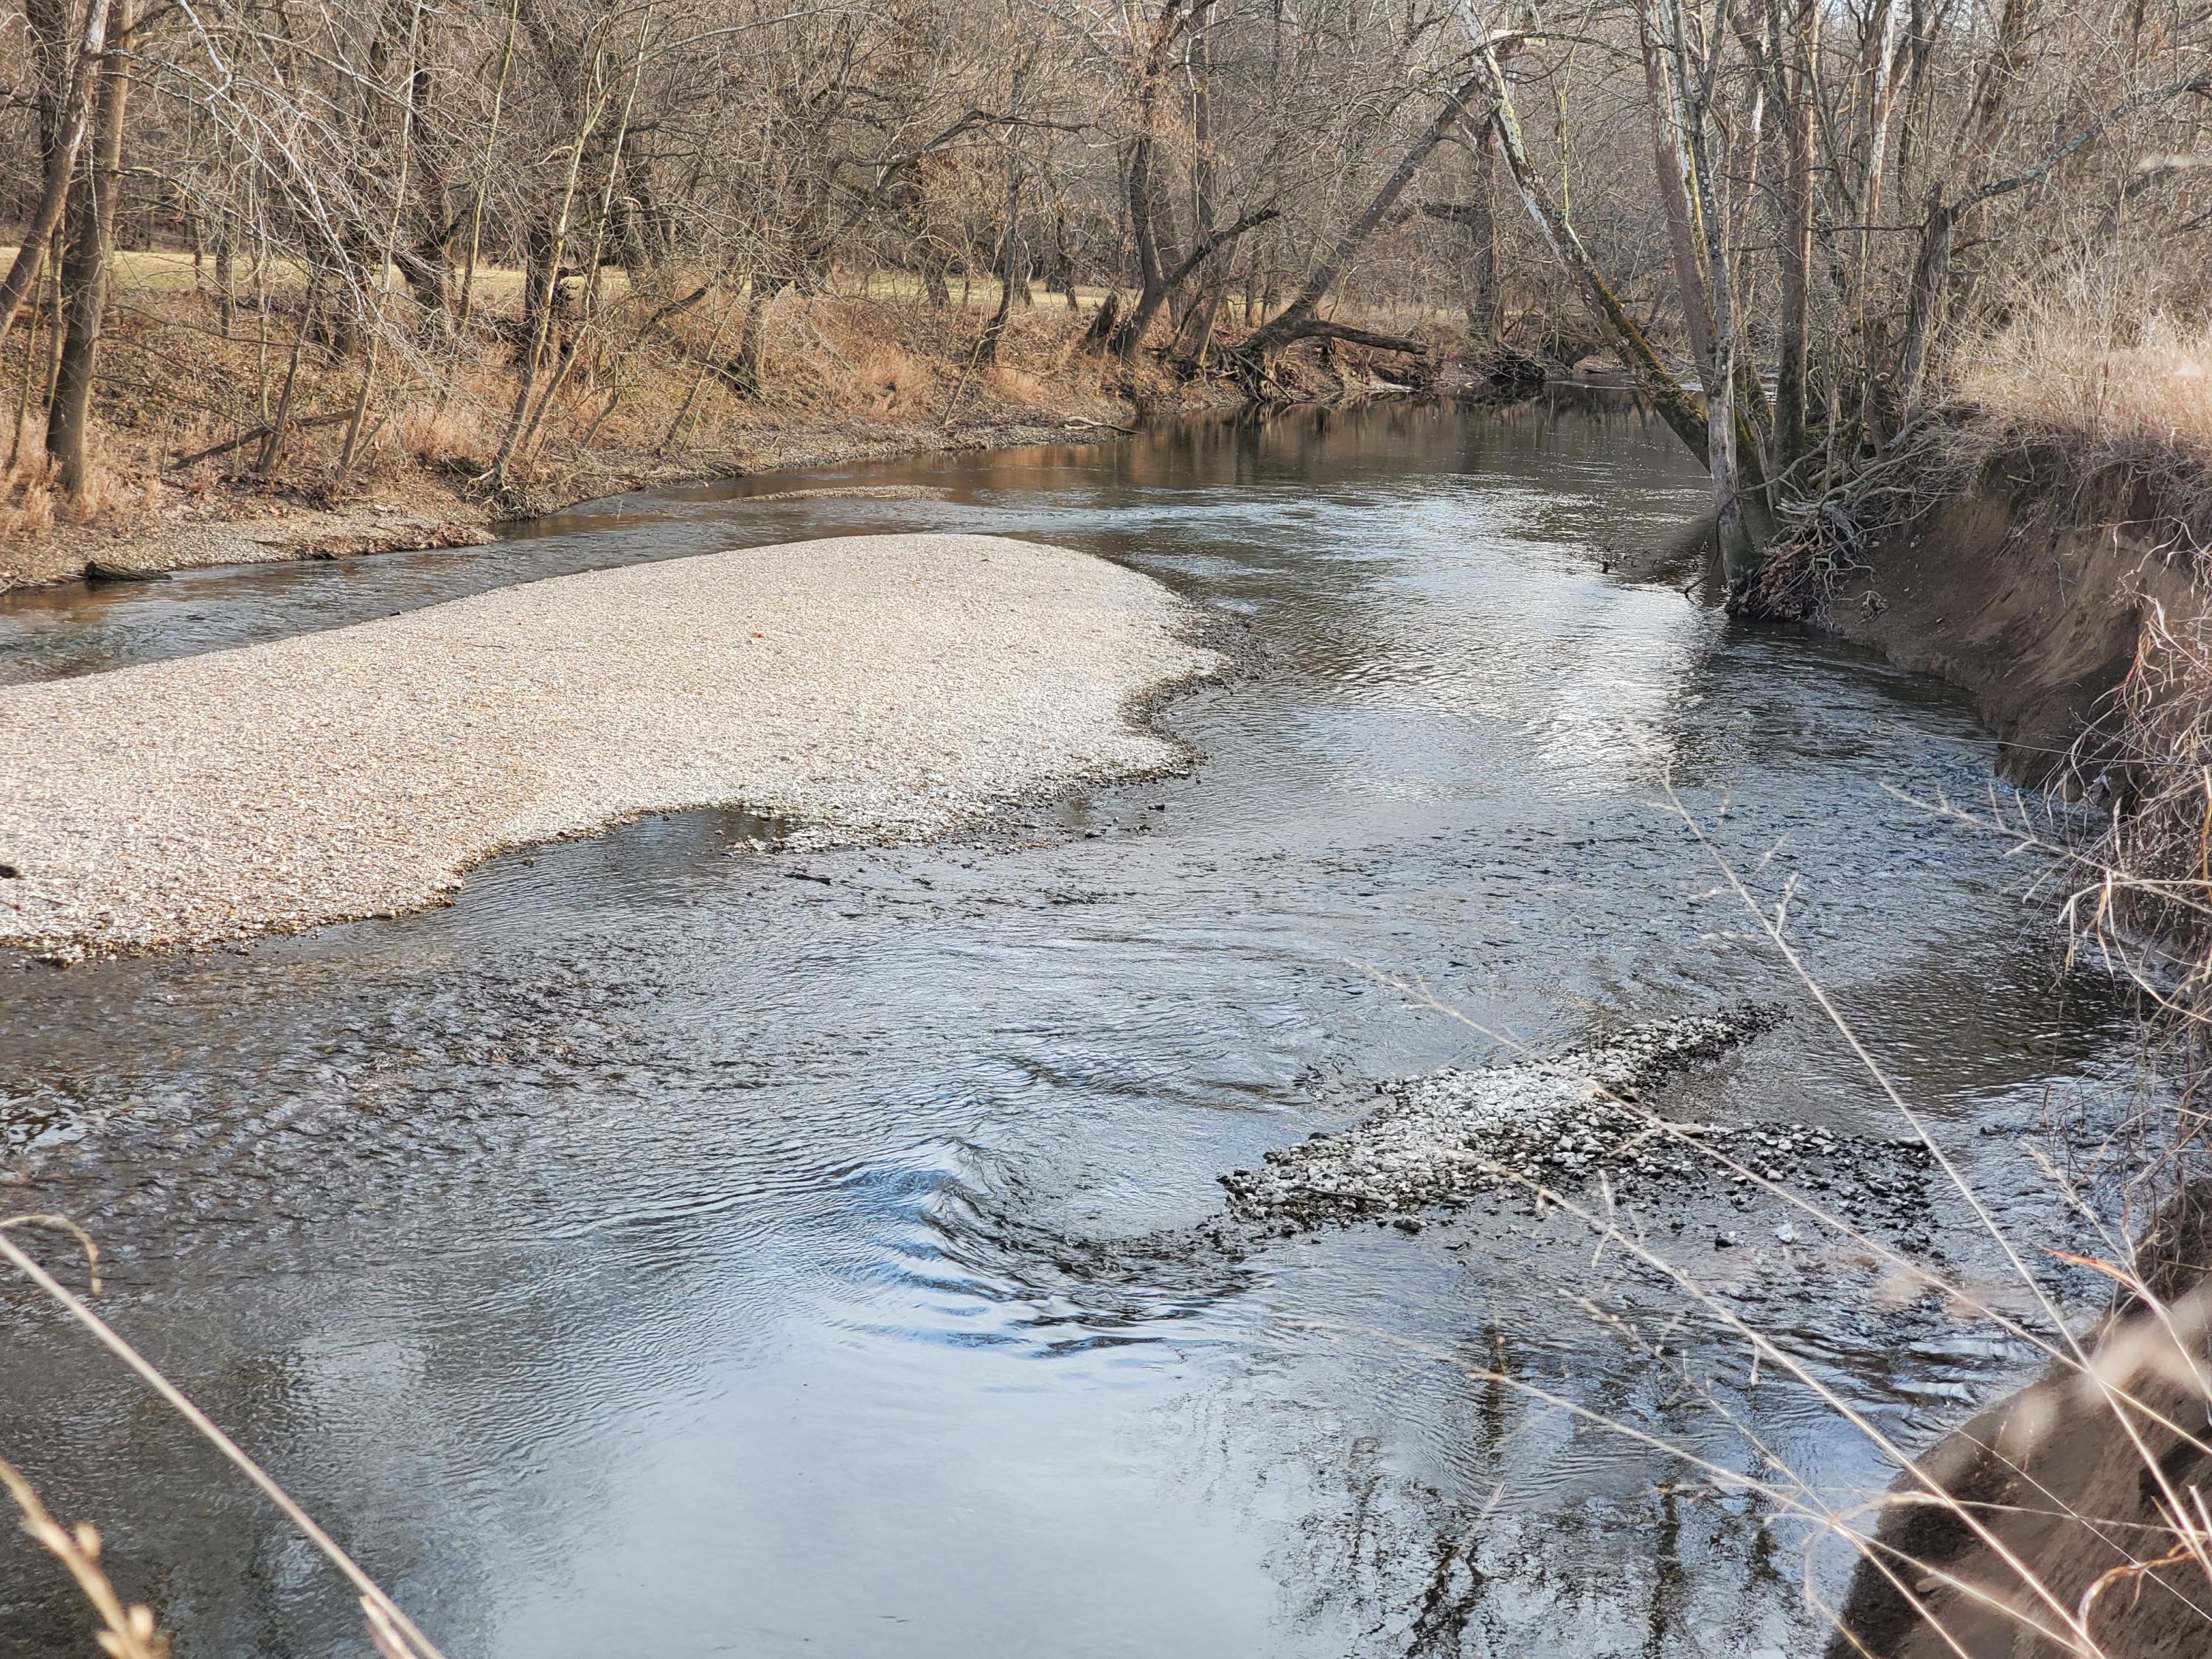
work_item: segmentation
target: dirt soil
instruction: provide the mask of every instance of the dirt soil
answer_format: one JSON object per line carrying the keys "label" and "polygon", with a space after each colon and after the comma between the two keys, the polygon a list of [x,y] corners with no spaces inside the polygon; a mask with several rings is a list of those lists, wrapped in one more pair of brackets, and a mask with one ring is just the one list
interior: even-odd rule
{"label": "dirt soil", "polygon": [[[2212,1188],[2185,1191],[2137,1249],[2138,1264],[2167,1316],[2123,1302],[2087,1347],[2104,1381],[2136,1400],[2124,1431],[2112,1399],[2063,1362],[1955,1430],[1896,1481],[1846,1600],[1828,1657],[2031,1659],[2091,1650],[2112,1659],[2203,1652],[2204,1577],[2195,1562],[2169,1555],[2175,1536],[2161,1503],[2203,1484],[2211,1439],[2200,1374],[2212,1298]],[[2130,669],[2154,607],[2178,625],[2203,615],[2207,601],[2187,564],[2171,562],[2142,532],[2160,521],[2154,513],[2119,501],[2087,513],[1998,464],[1975,489],[1893,541],[1814,612],[1818,623],[1969,690],[2000,741],[2000,769],[2020,783],[2094,789],[2110,761],[2097,738],[2097,719]],[[2065,1626],[2086,1613],[2087,1637]]]}
{"label": "dirt soil", "polygon": [[[295,490],[218,487],[200,495],[165,488],[159,507],[88,525],[58,524],[46,535],[0,543],[0,592],[82,580],[127,580],[207,566],[338,558],[384,551],[481,544],[493,539],[495,526],[623,491],[906,454],[1091,440],[1121,430],[1086,417],[976,420],[951,426],[855,419],[801,423],[774,429],[739,453],[696,456],[679,465],[609,459],[518,501],[496,504],[470,495],[461,482],[416,468],[389,476],[340,501],[317,501]],[[1192,412],[1211,404],[1200,391],[1187,405]]]}
{"label": "dirt soil", "polygon": [[[1948,506],[1876,554],[1870,568],[1854,574],[1822,607],[1816,620],[1910,668],[1933,672],[1977,694],[1978,712],[2000,738],[2000,771],[2017,782],[2040,785],[2062,771],[2074,744],[2130,666],[2148,607],[2155,604],[2177,617],[2203,604],[2191,577],[2120,525],[2069,523],[2057,518],[2038,498],[2008,489],[2000,477]],[[2093,751],[2081,757],[2086,782],[2103,764]]]}
{"label": "dirt soil", "polygon": [[[2092,1650],[2102,1659],[2172,1659],[2203,1652],[2205,1579],[2160,1507],[2203,1488],[2211,1462],[2201,1369],[2212,1292],[2212,1188],[2185,1188],[2137,1249],[2138,1265],[2163,1314],[2123,1297],[2099,1339],[2085,1345],[2089,1366],[2055,1361],[2038,1381],[1986,1410],[1943,1440],[1893,1487],[1869,1553],[1854,1577],[1827,1659],[2049,1659]],[[2033,1585],[2010,1563],[2031,1566]]]}

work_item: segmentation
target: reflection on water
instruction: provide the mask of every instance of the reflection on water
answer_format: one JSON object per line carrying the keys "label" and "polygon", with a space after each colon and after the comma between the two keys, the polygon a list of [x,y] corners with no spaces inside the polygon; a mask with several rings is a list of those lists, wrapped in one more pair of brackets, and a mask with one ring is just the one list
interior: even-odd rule
{"label": "reflection on water", "polygon": [[[1796,1653],[1809,1644],[1795,1541],[1763,1509],[1492,1379],[1513,1375],[1743,1468],[1743,1423],[1826,1492],[1881,1477],[1867,1449],[1694,1323],[1677,1332],[1702,1389],[1571,1301],[1673,1316],[1666,1287],[1593,1255],[1571,1222],[1504,1204],[1428,1230],[1329,1232],[1232,1259],[1116,1246],[1216,1212],[1215,1174],[1353,1113],[1367,1081],[1484,1056],[1473,1031],[1407,1009],[1355,963],[1419,975],[1492,1027],[1531,1037],[1788,991],[1711,897],[1711,868],[1658,801],[1668,776],[1744,856],[1802,874],[1798,939],[1923,1102],[1988,1170],[2052,1091],[2106,1088],[2129,1064],[2115,1012],[2058,994],[2049,945],[2001,866],[1883,792],[1979,789],[1987,746],[1960,697],[1826,641],[1735,630],[1712,608],[1695,470],[1632,409],[1601,402],[1483,412],[1401,405],[1179,426],[1124,445],[937,458],[595,504],[490,549],[191,575],[157,587],[15,599],[0,608],[0,677],[74,673],[356,620],[501,584],[619,562],[872,529],[983,530],[1066,543],[1127,561],[1250,629],[1251,675],[1176,703],[1166,722],[1202,757],[1194,776],[1034,808],[963,844],[807,856],[802,881],[743,814],[687,813],[493,863],[449,910],[203,957],[12,973],[0,998],[0,1126],[15,1155],[12,1208],[60,1208],[87,1221],[112,1259],[107,1310],[295,1490],[455,1654],[1268,1655]],[[11,1293],[0,1437],[65,1512],[99,1518],[125,1588],[155,1602],[185,1656],[360,1652],[351,1600],[238,1486],[43,1311]],[[1677,1241],[1863,1407],[1916,1440],[2010,1362],[1918,1310],[1864,1305],[1849,1261],[1769,1246],[1716,1256],[1695,1231]],[[1884,1128],[1880,1103],[1812,1018],[1798,1018],[1674,1103],[1680,1111]],[[45,1563],[0,1552],[0,1650],[82,1646],[82,1616]],[[747,495],[836,483],[927,484],[941,497],[745,502]]]}

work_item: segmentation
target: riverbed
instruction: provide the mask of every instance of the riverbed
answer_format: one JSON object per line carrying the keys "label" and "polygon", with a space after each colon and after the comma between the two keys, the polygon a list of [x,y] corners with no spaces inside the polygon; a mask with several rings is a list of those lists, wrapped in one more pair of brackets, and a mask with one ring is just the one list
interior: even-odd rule
{"label": "riverbed", "polygon": [[[2055,1118],[2105,1113],[2136,1074],[2125,1006],[2075,976],[2021,866],[1900,798],[1985,798],[1992,745],[1962,694],[1833,640],[1729,623],[1705,545],[1705,484],[1669,434],[1622,401],[1561,393],[1503,411],[1400,404],[1184,423],[1117,444],[926,458],[595,503],[483,549],[187,574],[166,583],[0,600],[0,681],[40,679],[289,636],[550,575],[812,537],[913,530],[1011,535],[1102,554],[1158,578],[1210,613],[1239,671],[1156,712],[1196,761],[1187,776],[1032,803],[933,846],[802,851],[769,812],[682,812],[494,860],[444,909],[185,956],[5,970],[0,980],[0,1115],[11,1210],[64,1211],[101,1242],[109,1314],[325,1521],[455,1659],[629,1653],[881,1656],[1796,1655],[1818,1644],[1797,1528],[1764,1499],[1539,1399],[1553,1395],[1750,1473],[1749,1435],[1837,1504],[1887,1480],[1882,1460],[1801,1385],[1774,1375],[1575,1220],[1507,1197],[1414,1224],[1328,1227],[1231,1251],[1206,1243],[1224,1173],[1359,1116],[1381,1085],[1594,1038],[1635,1021],[1778,1003],[1786,1018],[1664,1094],[1669,1115],[1887,1139],[1903,1127],[1754,931],[1665,798],[1668,785],[1770,899],[1795,874],[1791,937],[1915,1102],[2022,1225],[2042,1215],[2020,1144]],[[99,1522],[117,1577],[198,1655],[326,1656],[365,1650],[352,1596],[214,1460],[53,1316],[10,1291],[0,1441],[63,1514]],[[1659,1247],[1787,1344],[1826,1387],[1915,1448],[2026,1367],[2023,1356],[1727,1179],[1690,1183]],[[50,1561],[0,1547],[0,1651],[82,1647],[83,1614]],[[1939,1189],[1879,1218],[1880,1239],[2008,1295],[1987,1243]],[[1382,976],[1422,986],[1466,1021],[1414,1005]]]}

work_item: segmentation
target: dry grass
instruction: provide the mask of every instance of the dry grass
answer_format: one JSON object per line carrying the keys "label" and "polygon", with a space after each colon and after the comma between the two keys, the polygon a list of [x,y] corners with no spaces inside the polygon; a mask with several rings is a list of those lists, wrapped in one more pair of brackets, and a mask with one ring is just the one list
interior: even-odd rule
{"label": "dry grass", "polygon": [[1784,505],[1783,532],[1746,606],[1755,614],[1802,616],[1845,574],[1865,568],[1878,548],[1990,477],[1997,462],[2017,507],[2055,525],[2121,524],[2165,555],[2191,560],[2201,575],[2212,575],[2212,326],[2129,302],[2105,288],[2081,284],[2021,312],[1977,346],[1961,351],[1948,404],[1899,434],[1889,448],[1816,501]]}
{"label": "dry grass", "polygon": [[1946,428],[1954,471],[1978,467],[1992,458],[2021,456],[2032,461],[2029,489],[2057,518],[2130,524],[2165,552],[2187,558],[2203,574],[2212,566],[2212,327],[2159,311],[2119,307],[2094,294],[2079,294],[2015,318],[1973,355],[1956,380],[1963,416]]}
{"label": "dry grass", "polygon": [[125,1605],[101,1565],[101,1541],[98,1530],[87,1522],[66,1528],[52,1516],[31,1483],[11,1464],[0,1458],[0,1486],[4,1486],[22,1515],[23,1529],[64,1566],[101,1622],[94,1639],[108,1659],[168,1659],[169,1640],[160,1629],[150,1608],[143,1604]]}
{"label": "dry grass", "polygon": [[[981,436],[995,425],[1121,425],[1133,397],[1167,396],[1177,389],[1158,366],[1106,364],[1079,349],[1087,315],[1053,295],[1015,310],[992,373],[970,372],[986,298],[980,283],[966,306],[933,307],[882,277],[809,297],[785,292],[765,307],[750,352],[744,291],[712,289],[700,303],[678,304],[697,283],[679,273],[650,294],[611,280],[587,313],[573,283],[505,483],[510,504],[528,507],[657,481],[772,467],[791,449],[932,447],[951,427]],[[357,346],[337,350],[301,315],[302,285],[275,272],[265,313],[242,302],[226,332],[206,276],[195,287],[188,255],[131,254],[123,257],[94,412],[97,476],[75,501],[59,501],[37,456],[42,435],[35,407],[18,448],[26,463],[0,485],[0,543],[24,544],[88,523],[129,529],[165,514],[216,516],[224,500],[250,516],[260,495],[312,506],[362,494],[477,501],[514,413],[519,389],[517,287],[483,272],[471,334],[457,343],[442,321],[395,300],[352,465],[339,481],[337,466],[366,363]],[[31,331],[18,328],[0,365],[0,386],[23,381]],[[279,408],[289,408],[282,450],[265,477],[258,470],[268,428]],[[742,360],[757,354],[758,391],[744,390]]]}
{"label": "dry grass", "polygon": [[[978,365],[975,348],[999,287],[981,278],[934,307],[912,276],[841,272],[823,293],[781,292],[758,314],[758,340],[745,340],[750,309],[743,288],[697,287],[710,273],[668,272],[648,289],[610,274],[587,307],[580,284],[569,283],[520,446],[503,476],[509,504],[528,507],[653,482],[775,466],[794,445],[818,453],[834,432],[857,451],[934,447],[951,430],[981,438],[996,427],[1126,425],[1134,407],[1228,399],[1230,384],[1191,386],[1151,356],[1127,364],[1084,349],[1084,333],[1103,293],[1084,291],[1076,307],[1045,291],[1012,311],[994,365]],[[339,495],[434,490],[477,499],[514,416],[519,387],[520,273],[495,268],[478,272],[469,337],[456,343],[444,319],[393,294],[352,466],[337,469],[367,362],[357,343],[338,347],[306,318],[304,272],[279,264],[239,284],[238,307],[224,325],[211,274],[182,252],[138,251],[120,254],[94,418],[101,477],[65,511],[40,474],[10,477],[0,502],[0,540],[26,541],[82,523],[125,526],[219,492],[244,502],[260,494],[318,506]],[[27,362],[33,331],[17,328],[0,363],[0,387],[36,381]],[[283,407],[287,434],[266,477],[258,470],[267,428]],[[1412,314],[1380,319],[1450,345],[1451,330]],[[1213,356],[1239,325],[1234,303],[1225,309]],[[21,449],[36,452],[40,421],[34,406]],[[1364,375],[1361,354],[1339,350],[1340,368]],[[744,384],[757,357],[758,388]]]}
{"label": "dry grass", "polygon": [[[2212,574],[2212,328],[2154,312],[2131,321],[2092,295],[2014,321],[1991,341],[1960,382],[1972,411],[1936,434],[1954,493],[1998,461],[2017,516],[2060,527],[2098,525],[2204,580]],[[2087,787],[2096,814],[2007,827],[2069,875],[2066,911],[2083,946],[2133,981],[2201,1040],[2212,1037],[2212,617],[2201,597],[2179,615],[2147,599],[2130,671],[2076,741],[2054,787]]]}
{"label": "dry grass", "polygon": [[43,449],[33,442],[23,445],[18,462],[0,473],[0,545],[11,540],[40,538],[50,532],[55,523],[57,503],[52,478]]}
{"label": "dry grass", "polygon": [[2087,306],[2049,312],[2009,325],[1978,352],[1960,378],[1958,391],[1988,418],[2022,435],[2073,439],[2124,453],[2167,449],[2212,467],[2212,329],[2159,314],[2130,319]]}
{"label": "dry grass", "polygon": [[428,467],[478,471],[489,461],[484,425],[456,408],[452,401],[423,397],[413,400],[402,410],[394,425],[396,447],[400,453]]}
{"label": "dry grass", "polygon": [[[444,1659],[440,1651],[388,1595],[309,1516],[282,1486],[156,1367],[16,1243],[12,1230],[31,1224],[61,1231],[71,1237],[85,1253],[91,1294],[100,1292],[97,1248],[89,1235],[67,1218],[35,1213],[0,1218],[0,1260],[3,1260],[131,1370],[242,1474],[358,1593],[368,1632],[380,1659]],[[167,1642],[149,1607],[124,1605],[100,1565],[99,1534],[86,1522],[68,1529],[54,1521],[27,1481],[3,1460],[0,1478],[25,1517],[26,1529],[67,1567],[102,1622],[95,1638],[109,1659],[167,1659]]]}
{"label": "dry grass", "polygon": [[[2146,600],[2136,652],[2128,674],[2076,742],[2051,787],[2054,796],[2075,781],[2086,782],[2090,813],[2069,809],[2055,798],[2040,814],[2018,809],[1971,815],[1947,806],[1948,816],[1991,830],[2050,869],[2077,949],[2136,987],[2185,1036],[2193,1050],[2212,1052],[2212,613],[2173,618],[2155,600]],[[2204,1140],[2203,1120],[2192,1115],[2173,1139],[2178,1154]]]}
{"label": "dry grass", "polygon": [[84,487],[74,496],[63,495],[40,446],[27,442],[16,465],[0,470],[0,546],[15,540],[30,541],[43,538],[60,526],[100,524],[126,528],[159,512],[162,498],[161,481],[157,470],[135,460],[112,461],[104,454],[96,457]]}

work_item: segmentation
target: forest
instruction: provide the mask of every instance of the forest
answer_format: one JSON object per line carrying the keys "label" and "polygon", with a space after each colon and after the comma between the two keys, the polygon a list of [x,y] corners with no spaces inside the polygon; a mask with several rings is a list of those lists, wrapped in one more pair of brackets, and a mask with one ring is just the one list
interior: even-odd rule
{"label": "forest", "polygon": [[595,453],[712,470],[772,416],[949,425],[968,407],[1042,408],[1073,396],[1310,397],[1348,352],[1369,380],[1431,385],[1449,361],[1511,381],[1537,362],[1613,357],[1706,466],[1738,582],[1778,543],[1832,559],[1934,473],[1932,438],[1962,413],[2155,447],[2174,430],[2168,374],[2126,372],[2180,355],[2203,307],[2207,18],[2179,4],[1893,0],[1540,6],[1196,3],[580,4],[190,5],[153,0],[38,3],[9,15],[5,213],[21,227],[0,289],[13,521],[147,510],[179,489],[274,486],[339,493],[391,468],[418,467],[490,497],[575,472]]}

